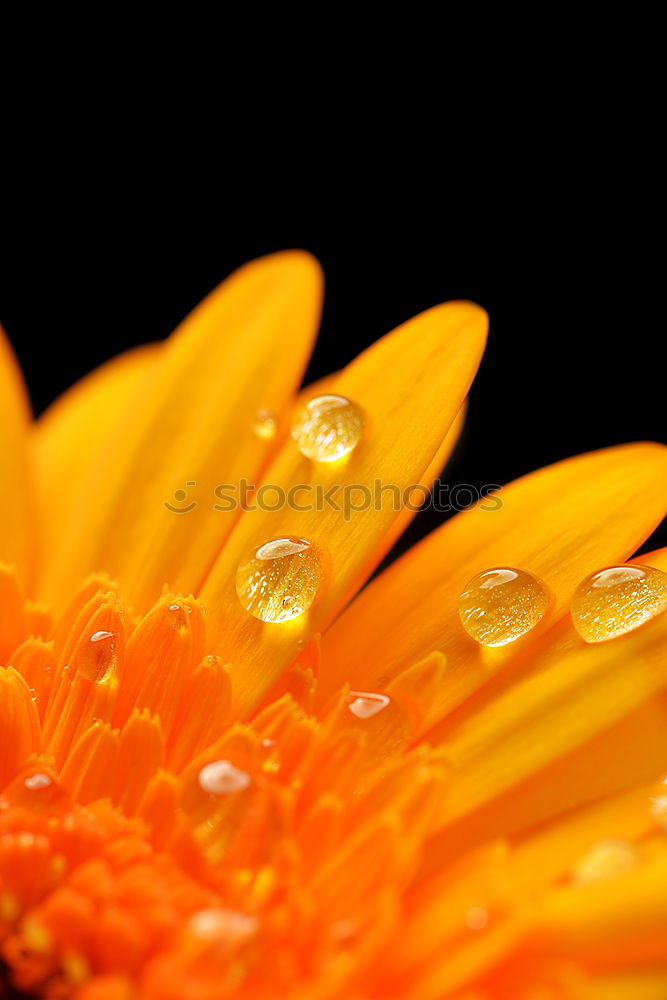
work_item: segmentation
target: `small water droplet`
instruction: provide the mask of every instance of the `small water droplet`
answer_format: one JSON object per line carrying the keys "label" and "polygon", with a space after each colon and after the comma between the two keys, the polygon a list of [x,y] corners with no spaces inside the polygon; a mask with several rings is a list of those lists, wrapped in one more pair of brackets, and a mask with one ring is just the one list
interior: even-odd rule
{"label": "small water droplet", "polygon": [[360,443],[366,428],[366,417],[363,410],[355,403],[343,396],[328,394],[313,398],[298,409],[293,420],[291,433],[301,453],[307,457],[319,462],[333,462],[349,454]]}
{"label": "small water droplet", "polygon": [[574,871],[574,879],[577,883],[586,884],[615,878],[635,868],[638,862],[638,857],[635,847],[628,841],[623,839],[609,838],[595,843],[579,862]]}
{"label": "small water droplet", "polygon": [[98,642],[107,639],[111,638],[115,635],[113,632],[103,630],[99,630],[92,634],[90,638],[90,642]]}
{"label": "small water droplet", "polygon": [[275,437],[277,431],[278,423],[276,416],[269,409],[259,409],[256,414],[253,426],[253,430],[256,436],[265,439],[271,439]]}
{"label": "small water droplet", "polygon": [[177,630],[185,627],[187,621],[186,614],[186,610],[179,604],[170,604],[165,610],[165,615],[167,623],[172,629]]}
{"label": "small water droplet", "polygon": [[219,908],[209,908],[197,912],[190,918],[189,927],[192,934],[202,940],[211,941],[222,940],[232,943],[240,943],[252,937],[258,931],[259,923],[256,917],[237,911]]}
{"label": "small water droplet", "polygon": [[309,609],[316,597],[323,575],[322,552],[307,539],[295,537],[285,537],[273,540],[258,547],[239,567],[236,578],[236,592],[243,607],[262,622],[276,623],[285,622],[298,617]]}
{"label": "small water droplet", "polygon": [[249,787],[251,780],[249,773],[235,767],[229,760],[221,760],[208,763],[199,773],[198,779],[201,789],[209,794],[219,796],[237,793]]}
{"label": "small water droplet", "polygon": [[483,646],[500,647],[517,640],[536,626],[546,613],[550,600],[546,588],[536,577],[522,570],[504,567],[487,570],[474,576],[465,587],[459,599],[459,614],[462,625],[470,637]]}
{"label": "small water droplet", "polygon": [[272,739],[268,738],[264,738],[261,742],[261,747],[265,749],[270,749],[276,747],[276,741]]}
{"label": "small water droplet", "polygon": [[477,906],[473,906],[468,909],[465,915],[465,923],[468,928],[476,931],[484,929],[487,925],[489,920],[488,912],[483,907]]}
{"label": "small water droplet", "polygon": [[349,694],[348,708],[350,712],[358,718],[363,720],[371,718],[375,716],[388,706],[390,702],[390,698],[386,695],[369,692],[362,692],[354,691]]}
{"label": "small water droplet", "polygon": [[24,783],[25,788],[31,791],[38,791],[50,787],[53,783],[52,778],[46,774],[40,773],[36,773],[25,778]]}
{"label": "small water droplet", "polygon": [[572,623],[582,639],[589,643],[605,641],[632,631],[662,612],[667,608],[667,574],[652,567],[641,565],[621,565],[604,569],[590,575],[581,582],[574,593],[571,606]]}

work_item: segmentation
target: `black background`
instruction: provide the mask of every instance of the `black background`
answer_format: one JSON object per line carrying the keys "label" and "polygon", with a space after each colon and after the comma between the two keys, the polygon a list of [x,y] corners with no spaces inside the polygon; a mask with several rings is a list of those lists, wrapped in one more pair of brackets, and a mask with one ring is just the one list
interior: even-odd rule
{"label": "black background", "polygon": [[[468,423],[446,476],[449,483],[501,484],[538,467],[576,453],[628,441],[663,438],[666,430],[661,295],[658,272],[638,246],[633,219],[581,198],[574,207],[550,194],[535,202],[531,196],[474,212],[455,192],[424,205],[405,199],[399,210],[388,200],[375,214],[325,210],[317,204],[283,205],[279,220],[268,220],[264,205],[195,196],[191,187],[179,195],[170,190],[148,209],[140,197],[131,203],[100,191],[91,201],[68,198],[53,218],[20,217],[4,247],[0,315],[24,368],[37,413],[77,378],[112,355],[132,345],[165,337],[212,287],[246,259],[295,245],[312,251],[324,265],[327,288],[322,330],[306,379],[311,380],[340,367],[378,337],[422,309],[449,298],[470,298],[490,313],[490,344],[471,393]],[[398,546],[402,549],[436,524],[443,515],[421,514]],[[650,544],[667,544],[664,526]]]}

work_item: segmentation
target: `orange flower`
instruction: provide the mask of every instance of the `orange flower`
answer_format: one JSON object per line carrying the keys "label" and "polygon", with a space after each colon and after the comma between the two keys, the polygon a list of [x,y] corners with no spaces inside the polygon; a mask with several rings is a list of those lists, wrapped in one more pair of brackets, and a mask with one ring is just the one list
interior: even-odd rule
{"label": "orange flower", "polygon": [[[583,642],[569,615],[573,592],[584,576],[628,559],[664,516],[667,499],[667,450],[653,443],[622,446],[562,462],[509,485],[496,503],[481,503],[448,521],[353,599],[411,517],[410,493],[431,484],[457,439],[466,396],[485,343],[486,315],[470,303],[449,303],[420,314],[294,402],[318,319],[322,282],[316,262],[294,251],[251,262],[214,291],[167,343],[131,350],[83,380],[32,425],[18,372],[6,343],[0,342],[0,429],[3,459],[0,504],[0,995],[86,1000],[328,1000],[663,999],[667,994],[667,787],[660,784],[667,761],[664,577],[605,608],[624,634],[605,642]],[[487,614],[493,631],[505,622],[494,593],[476,606],[474,576],[497,567],[515,567],[517,626],[504,644],[477,643],[469,634]],[[667,572],[664,549],[639,561]],[[467,587],[469,607],[460,619],[459,596]],[[380,499],[369,495],[377,482],[389,489]]]}

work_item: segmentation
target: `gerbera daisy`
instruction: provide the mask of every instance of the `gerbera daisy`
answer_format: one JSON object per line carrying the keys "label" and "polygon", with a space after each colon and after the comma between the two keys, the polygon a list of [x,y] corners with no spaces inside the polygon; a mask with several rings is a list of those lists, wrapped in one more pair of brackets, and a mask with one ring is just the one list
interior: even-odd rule
{"label": "gerbera daisy", "polygon": [[0,555],[0,996],[95,1000],[276,1000],[435,1000],[664,999],[667,995],[667,817],[666,634],[667,550],[626,563],[663,517],[667,503],[667,449],[655,444],[626,445],[571,459],[525,477],[452,518],[360,591],[409,520],[456,442],[466,397],[484,347],[487,316],[475,305],[459,301],[431,308],[385,337],[342,371],[297,394],[318,320],[323,288],[318,266],[307,253],[287,252],[249,263],[215,290],[166,343],[139,348],[114,359],[75,386],[33,424],[11,349],[0,342],[1,526]]}

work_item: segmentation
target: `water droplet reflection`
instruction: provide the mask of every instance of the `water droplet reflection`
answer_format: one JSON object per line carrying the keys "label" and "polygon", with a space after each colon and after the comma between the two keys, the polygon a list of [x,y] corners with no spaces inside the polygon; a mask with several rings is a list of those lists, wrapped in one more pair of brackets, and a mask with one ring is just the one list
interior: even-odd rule
{"label": "water droplet reflection", "polygon": [[348,707],[350,712],[358,718],[364,720],[374,717],[389,705],[390,701],[389,697],[385,695],[368,692],[360,692],[354,691],[349,694]]}
{"label": "water droplet reflection", "polygon": [[343,396],[328,394],[313,398],[298,409],[293,420],[291,434],[302,454],[317,462],[333,462],[349,454],[360,442],[364,434],[366,426],[366,418],[362,409],[355,403]]}
{"label": "water droplet reflection", "polygon": [[235,767],[229,760],[221,760],[208,763],[199,773],[198,779],[200,787],[209,794],[218,796],[238,793],[249,787],[251,780],[249,773]]}
{"label": "water droplet reflection", "polygon": [[464,629],[477,642],[488,647],[500,647],[517,640],[536,626],[544,616],[549,606],[549,595],[543,584],[531,574],[519,569],[503,567],[487,570],[474,576],[467,584],[459,599],[459,616]]}
{"label": "water droplet reflection", "polygon": [[322,553],[314,544],[305,539],[291,536],[275,539],[260,546],[239,566],[236,578],[236,591],[242,605],[251,614],[263,622],[278,623],[289,621],[302,615],[308,610],[316,598],[323,576]]}
{"label": "water droplet reflection", "polygon": [[581,582],[574,593],[571,606],[572,623],[582,639],[589,643],[602,642],[632,631],[662,612],[667,608],[667,574],[652,567],[640,565],[621,565],[604,569],[590,575]]}

